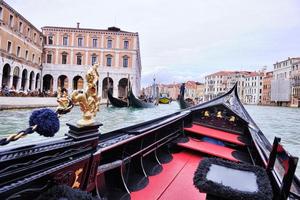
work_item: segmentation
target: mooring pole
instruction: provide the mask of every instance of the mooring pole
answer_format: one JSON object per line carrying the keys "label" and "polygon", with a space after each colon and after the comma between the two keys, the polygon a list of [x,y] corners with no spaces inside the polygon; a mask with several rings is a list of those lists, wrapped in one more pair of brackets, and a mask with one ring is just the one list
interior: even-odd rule
{"label": "mooring pole", "polygon": [[127,85],[127,89],[126,93],[127,91],[126,97],[127,95],[127,104],[129,107],[129,100],[128,95],[129,97],[130,83],[130,74],[128,74]]}
{"label": "mooring pole", "polygon": [[110,87],[109,74],[109,72],[107,72],[107,104],[106,104],[108,108],[109,104],[108,94]]}

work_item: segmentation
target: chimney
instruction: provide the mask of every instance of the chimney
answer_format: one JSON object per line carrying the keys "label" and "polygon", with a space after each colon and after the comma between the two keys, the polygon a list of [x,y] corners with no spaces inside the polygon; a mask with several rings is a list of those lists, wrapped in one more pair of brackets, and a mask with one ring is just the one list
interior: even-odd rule
{"label": "chimney", "polygon": [[80,24],[81,23],[77,22],[77,29],[79,29]]}

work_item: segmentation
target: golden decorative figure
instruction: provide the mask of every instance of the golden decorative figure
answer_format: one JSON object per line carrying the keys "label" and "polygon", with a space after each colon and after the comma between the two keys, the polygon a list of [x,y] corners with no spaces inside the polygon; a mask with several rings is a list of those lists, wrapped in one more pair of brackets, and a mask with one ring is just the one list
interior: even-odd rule
{"label": "golden decorative figure", "polygon": [[209,117],[210,116],[209,111],[205,111],[204,114],[205,117]]}
{"label": "golden decorative figure", "polygon": [[57,101],[59,105],[57,108],[56,113],[57,111],[58,116],[62,116],[60,115],[65,114],[69,112],[70,112],[73,107],[73,104],[71,100],[68,96],[68,91],[64,88],[61,89],[59,86],[58,90]]}
{"label": "golden decorative figure", "polygon": [[83,93],[76,90],[72,92],[71,97],[73,103],[79,103],[80,108],[83,113],[83,118],[80,120],[76,123],[80,126],[87,126],[92,124],[95,122],[94,118],[99,110],[100,102],[100,98],[97,94],[97,86],[96,84],[99,79],[99,75],[97,71],[99,65],[98,64],[94,64],[93,66],[88,69],[86,76],[87,86],[87,90]]}
{"label": "golden decorative figure", "polygon": [[230,121],[231,122],[235,122],[235,116],[230,116],[229,122]]}
{"label": "golden decorative figure", "polygon": [[222,118],[222,113],[223,112],[219,111],[217,113],[217,118]]}
{"label": "golden decorative figure", "polygon": [[83,168],[81,168],[75,171],[75,178],[74,182],[72,186],[72,188],[79,188],[80,186],[80,182],[78,181],[80,173],[81,174],[83,170]]}

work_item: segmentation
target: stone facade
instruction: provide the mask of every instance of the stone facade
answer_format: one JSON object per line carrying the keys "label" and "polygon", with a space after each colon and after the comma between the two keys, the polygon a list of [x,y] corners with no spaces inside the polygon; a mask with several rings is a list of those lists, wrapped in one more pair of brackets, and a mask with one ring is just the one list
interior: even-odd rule
{"label": "stone facade", "polygon": [[207,101],[216,98],[216,97],[225,93],[227,89],[227,75],[228,75],[232,72],[228,71],[222,71],[218,72],[205,76],[205,87],[204,100]]}
{"label": "stone facade", "polygon": [[251,73],[252,72],[246,71],[221,71],[206,76],[205,79],[205,101],[210,100],[214,98],[223,94],[234,86],[235,83],[237,83],[238,92],[239,96],[243,102],[244,93],[245,79],[247,75]]}
{"label": "stone facade", "polygon": [[265,76],[263,78],[263,83],[262,98],[262,102],[261,100],[262,105],[271,105],[271,81],[273,77],[273,72],[267,72]]}
{"label": "stone facade", "polygon": [[113,90],[114,95],[120,97],[126,95],[128,79],[135,94],[139,94],[141,77],[141,72],[140,53],[138,37],[138,33],[126,32],[115,27],[111,27],[106,30],[80,28],[78,23],[76,28],[58,27],[43,27],[42,30],[46,40],[44,48],[43,73],[43,78],[50,78],[47,85],[43,84],[43,88],[55,91],[59,87],[64,87],[70,90],[77,89],[78,81],[84,78],[87,67],[95,63],[99,63],[99,67],[100,80],[98,84],[98,90],[103,99],[107,97],[106,92],[108,81]]}
{"label": "stone facade", "polygon": [[205,85],[204,100],[207,101],[217,97],[223,94],[229,90],[237,83],[238,95],[242,102],[248,104],[261,104],[262,86],[262,78],[264,75],[265,66],[262,71],[257,72],[243,71],[222,71],[211,74],[205,77]]}
{"label": "stone facade", "polygon": [[1,0],[0,7],[0,80],[1,85],[18,90],[37,90],[39,89],[53,93],[57,91],[59,87],[64,87],[70,91],[85,87],[83,84],[87,67],[95,63],[99,64],[99,69],[100,79],[98,83],[98,90],[102,98],[107,98],[106,90],[108,86],[113,87],[114,96],[125,96],[127,91],[128,83],[130,83],[134,93],[138,95],[140,90],[141,72],[141,63],[139,41],[138,33],[123,31],[116,27],[111,27],[107,29],[96,29],[80,28],[78,22],[77,27],[72,28],[68,27],[52,27],[48,26],[42,27],[42,33],[28,21],[6,3]]}
{"label": "stone facade", "polygon": [[21,15],[3,1],[1,1],[0,6],[0,54],[0,82],[2,87],[6,86],[11,89],[22,90],[35,90],[40,88],[41,76],[41,63],[43,47],[43,37],[42,33]]}
{"label": "stone facade", "polygon": [[261,104],[262,100],[262,96],[263,82],[264,73],[262,72],[251,72],[251,73],[245,76],[245,84],[244,91],[243,102],[247,104],[251,104],[256,105]]}

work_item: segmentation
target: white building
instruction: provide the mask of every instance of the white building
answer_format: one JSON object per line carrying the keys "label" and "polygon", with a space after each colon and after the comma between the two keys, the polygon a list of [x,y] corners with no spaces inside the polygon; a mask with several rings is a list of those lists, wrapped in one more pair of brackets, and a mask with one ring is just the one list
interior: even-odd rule
{"label": "white building", "polygon": [[217,97],[217,96],[221,95],[225,93],[227,89],[227,76],[233,72],[227,71],[221,71],[219,72],[218,72],[205,76],[205,80],[204,87],[205,87],[204,92],[204,100],[207,101]]}
{"label": "white building", "polygon": [[290,56],[287,60],[281,61],[274,64],[273,79],[271,82],[271,101],[275,102],[278,105],[286,105],[286,106],[290,104],[291,96],[291,78],[292,68],[293,64],[299,61],[300,61],[300,58],[290,58]]}
{"label": "white building", "polygon": [[245,84],[244,91],[243,102],[247,104],[255,104],[253,105],[261,104],[262,98],[263,81],[264,73],[262,72],[251,72],[251,73],[245,76]]}

